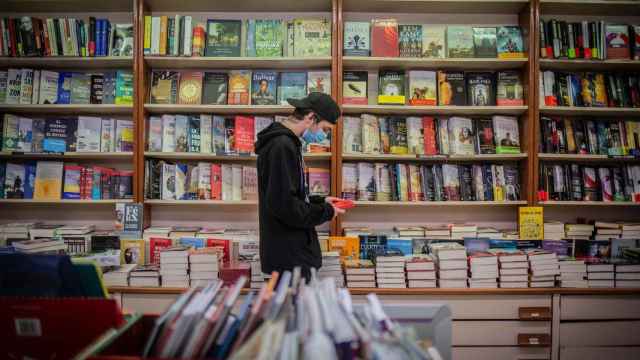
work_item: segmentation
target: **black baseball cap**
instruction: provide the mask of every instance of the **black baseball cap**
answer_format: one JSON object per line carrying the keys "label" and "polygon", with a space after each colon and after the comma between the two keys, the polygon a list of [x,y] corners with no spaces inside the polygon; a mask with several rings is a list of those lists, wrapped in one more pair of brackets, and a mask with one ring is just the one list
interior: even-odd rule
{"label": "black baseball cap", "polygon": [[300,99],[288,98],[287,101],[290,105],[298,109],[309,109],[314,111],[320,119],[329,121],[334,125],[341,114],[340,108],[330,96],[324,93],[318,92],[313,92],[304,98]]}

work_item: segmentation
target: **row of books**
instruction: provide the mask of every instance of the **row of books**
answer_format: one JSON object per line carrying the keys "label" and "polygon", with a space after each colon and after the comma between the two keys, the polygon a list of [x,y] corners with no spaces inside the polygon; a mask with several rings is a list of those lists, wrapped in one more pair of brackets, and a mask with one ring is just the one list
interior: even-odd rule
{"label": "row of books", "polygon": [[0,71],[0,104],[108,104],[133,105],[133,74],[129,71],[111,71],[95,73],[63,72],[27,69],[9,69],[5,71]]}
{"label": "row of books", "polygon": [[434,58],[520,58],[525,56],[521,30],[519,26],[478,27],[464,26],[421,24],[398,24],[397,19],[375,19],[370,22],[358,21],[347,21],[344,25],[344,38],[343,47],[344,55],[351,56]]}
{"label": "row of books", "polygon": [[38,18],[26,16],[18,18],[0,18],[0,56],[23,57],[48,56],[75,56],[84,57],[107,56],[133,56],[134,38],[134,29],[132,23],[111,23],[108,19],[91,17],[86,20],[71,18]]}
{"label": "row of books", "polygon": [[640,25],[628,25],[619,23],[611,24],[604,21],[592,21],[570,22],[553,19],[546,20],[540,19],[540,49],[542,58],[595,59],[599,60],[618,59],[629,59],[640,60]]}
{"label": "row of books", "polygon": [[[498,229],[491,227],[484,227],[471,223],[454,223],[450,224],[421,226],[397,226],[388,231],[374,230],[368,227],[343,227],[344,238],[334,237],[329,239],[335,243],[331,244],[327,243],[326,252],[335,247],[341,247],[345,246],[343,240],[349,238],[357,238],[360,236],[369,236],[381,234],[390,238],[400,238],[407,239],[422,238],[434,240],[460,240],[466,238],[473,238],[499,240],[519,240],[519,234],[517,230],[513,229]],[[420,250],[419,242],[415,242],[416,247],[413,248],[413,254],[427,253],[428,252]]]}
{"label": "row of books", "polygon": [[[412,70],[406,72],[401,70],[380,70],[378,74],[377,93],[377,103],[395,105],[426,105],[515,106],[524,104],[522,80],[519,71],[483,72],[442,71]],[[343,75],[343,104],[368,104],[369,85],[368,80],[369,73],[365,71],[345,71]]]}
{"label": "row of books", "polygon": [[603,241],[616,239],[631,240],[640,238],[640,226],[635,223],[613,222],[596,221],[592,223],[565,223],[557,221],[544,222],[544,238],[551,240],[576,239],[586,240]]}
{"label": "row of books", "polygon": [[640,73],[596,73],[592,72],[582,73],[564,73],[549,71],[544,71],[540,79],[540,88],[541,104],[548,106],[598,107],[616,107],[635,108],[640,107]]}
{"label": "row of books", "polygon": [[304,57],[331,56],[332,25],[328,19],[296,19],[292,20],[270,19],[248,19],[242,20],[220,19],[207,19],[201,22],[189,15],[177,15],[173,16],[145,16],[144,25],[144,54],[165,56],[250,57]]}
{"label": "row of books", "polygon": [[613,156],[630,155],[637,156],[640,152],[640,121],[601,121],[586,119],[555,118],[541,117],[541,152],[547,153],[574,154],[596,154]]}
{"label": "row of books", "polygon": [[358,162],[360,163],[344,163],[342,169],[343,182],[342,191],[342,197],[347,199],[373,201],[515,201],[520,200],[520,182],[518,168],[512,165],[484,164],[465,165],[437,164],[432,165],[372,163]]}
{"label": "row of books", "polygon": [[391,117],[363,114],[360,118],[347,116],[343,117],[343,153],[348,154],[396,154],[441,155],[506,154],[520,153],[518,118],[498,115],[489,118],[473,119],[461,117],[439,118],[435,119],[429,116],[417,117]]}
{"label": "row of books", "polygon": [[14,163],[0,163],[0,182],[3,186],[0,193],[0,198],[13,199],[53,200],[68,199],[97,200],[102,199],[128,199],[133,197],[133,171],[112,169],[108,167],[79,165],[54,161],[36,161],[38,162]]}
{"label": "row of books", "polygon": [[61,118],[34,119],[26,117],[6,114],[2,120],[2,151],[17,153],[52,153],[75,152],[133,152],[133,122],[130,120],[84,116]]}
{"label": "row of books", "polygon": [[[640,286],[640,266],[633,264],[616,264],[605,261],[591,261],[567,259],[559,262],[559,269],[560,273],[557,277],[558,281],[560,287],[595,288],[627,288]],[[637,256],[638,252],[638,248],[626,249]]]}
{"label": "row of books", "polygon": [[540,183],[539,200],[572,201],[634,202],[640,202],[640,165],[627,165],[606,167],[602,166],[596,167],[574,164],[556,164],[542,163],[540,167]]}
{"label": "row of books", "polygon": [[314,71],[280,72],[268,70],[232,70],[228,72],[174,71],[153,71],[152,76],[152,84],[150,92],[150,101],[154,104],[194,104],[265,105],[287,105],[287,98],[301,98],[312,92],[331,93],[331,72],[326,70]]}

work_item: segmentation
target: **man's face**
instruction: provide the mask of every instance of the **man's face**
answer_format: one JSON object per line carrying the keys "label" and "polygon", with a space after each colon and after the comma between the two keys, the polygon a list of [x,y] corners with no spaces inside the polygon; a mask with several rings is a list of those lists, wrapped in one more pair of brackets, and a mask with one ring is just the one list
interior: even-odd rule
{"label": "man's face", "polygon": [[313,131],[320,129],[322,129],[325,133],[329,133],[333,130],[334,126],[330,121],[324,120],[316,121],[317,117],[317,115],[316,114],[312,112],[305,117],[305,121],[308,125],[308,129],[312,130]]}

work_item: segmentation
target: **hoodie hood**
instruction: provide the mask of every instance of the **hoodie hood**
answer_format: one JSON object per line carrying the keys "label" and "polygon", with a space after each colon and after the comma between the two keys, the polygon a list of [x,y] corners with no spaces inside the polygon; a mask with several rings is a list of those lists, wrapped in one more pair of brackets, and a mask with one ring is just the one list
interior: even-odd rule
{"label": "hoodie hood", "polygon": [[301,140],[289,129],[280,123],[276,122],[272,122],[269,126],[258,133],[258,139],[255,145],[255,150],[256,154],[260,154],[274,138],[284,135],[290,137],[294,142],[299,149],[302,145]]}

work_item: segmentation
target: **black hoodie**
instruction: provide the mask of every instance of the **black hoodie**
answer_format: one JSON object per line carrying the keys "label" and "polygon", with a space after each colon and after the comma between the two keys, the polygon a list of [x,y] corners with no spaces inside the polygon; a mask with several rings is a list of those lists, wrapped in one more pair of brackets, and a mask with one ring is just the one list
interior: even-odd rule
{"label": "black hoodie", "polygon": [[260,260],[263,272],[291,270],[296,266],[300,266],[307,278],[310,268],[320,268],[322,264],[321,252],[315,227],[332,219],[334,212],[332,205],[322,202],[315,203],[309,201],[305,183],[304,168],[300,139],[290,130],[279,123],[273,123],[259,133],[255,148],[258,155],[257,165],[258,175],[259,203]]}

